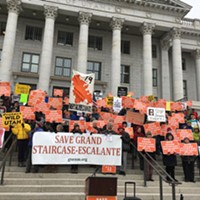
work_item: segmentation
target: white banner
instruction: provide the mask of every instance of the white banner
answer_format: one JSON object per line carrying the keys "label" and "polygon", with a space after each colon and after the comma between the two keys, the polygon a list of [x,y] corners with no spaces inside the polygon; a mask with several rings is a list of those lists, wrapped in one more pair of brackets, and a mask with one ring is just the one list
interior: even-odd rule
{"label": "white banner", "polygon": [[92,113],[93,99],[94,84],[95,78],[95,74],[83,74],[73,70],[73,75],[72,75],[70,91],[69,106],[69,110],[75,111],[79,111],[88,113]]}
{"label": "white banner", "polygon": [[113,108],[114,112],[118,112],[116,113],[120,112],[121,108],[122,110],[122,99],[118,97],[114,97],[113,102]]}
{"label": "white banner", "polygon": [[94,135],[86,134],[59,133],[56,134],[47,132],[36,132],[33,137],[32,158],[32,162],[34,165],[39,164],[79,164],[110,165],[114,165],[118,166],[121,165],[121,158],[122,144],[120,136],[116,135],[108,136],[100,134],[92,134]]}
{"label": "white banner", "polygon": [[147,110],[148,117],[148,121],[164,122],[166,122],[165,108],[164,110],[164,108],[160,108],[148,107]]}
{"label": "white banner", "polygon": [[5,133],[5,129],[4,128],[0,128],[0,148],[4,147],[3,146],[4,139]]}

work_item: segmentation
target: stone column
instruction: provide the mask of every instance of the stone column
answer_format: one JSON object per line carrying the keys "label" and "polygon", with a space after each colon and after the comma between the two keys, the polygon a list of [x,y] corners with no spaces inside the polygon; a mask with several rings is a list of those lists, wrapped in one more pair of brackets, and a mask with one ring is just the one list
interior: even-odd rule
{"label": "stone column", "polygon": [[198,49],[195,51],[195,55],[196,67],[196,73],[197,87],[197,100],[200,101],[200,49]]}
{"label": "stone column", "polygon": [[87,70],[87,66],[88,52],[88,40],[89,24],[91,20],[92,14],[90,13],[80,12],[79,14],[80,30],[79,35],[78,52],[77,68],[77,72],[78,71],[86,74]]}
{"label": "stone column", "polygon": [[112,35],[112,48],[111,73],[111,91],[113,95],[113,96],[117,96],[117,91],[119,85],[120,87],[121,82],[120,78],[121,74],[121,31],[124,20],[122,19],[113,17],[111,21]]}
{"label": "stone column", "polygon": [[144,23],[142,28],[141,28],[143,35],[143,95],[147,96],[153,94],[153,90],[152,73],[152,38],[153,30],[155,26],[154,24],[150,24]]}
{"label": "stone column", "polygon": [[170,46],[169,41],[162,40],[161,43],[161,65],[162,73],[161,77],[162,81],[162,98],[168,100],[166,101],[170,101],[171,100],[170,89],[170,78],[169,61],[169,56],[168,51]]}
{"label": "stone column", "polygon": [[55,19],[57,15],[57,8],[52,6],[46,6],[45,4],[44,9],[45,19],[44,36],[43,40],[41,58],[40,62],[39,77],[38,88],[43,90],[47,92],[48,93],[50,88],[49,87],[50,78],[51,74],[52,61],[53,43],[54,35],[54,31]]}
{"label": "stone column", "polygon": [[174,101],[176,101],[181,99],[184,97],[183,90],[183,80],[182,63],[182,59],[181,42],[181,30],[177,28],[173,28],[171,31],[172,38],[172,60],[173,68],[172,72],[173,76],[173,95]]}
{"label": "stone column", "polygon": [[2,57],[0,69],[0,81],[4,81],[11,82],[12,66],[14,51],[15,43],[17,27],[17,23],[19,14],[22,9],[21,4],[21,0],[9,0],[8,2],[7,0],[8,15],[7,22],[3,44],[2,51]]}

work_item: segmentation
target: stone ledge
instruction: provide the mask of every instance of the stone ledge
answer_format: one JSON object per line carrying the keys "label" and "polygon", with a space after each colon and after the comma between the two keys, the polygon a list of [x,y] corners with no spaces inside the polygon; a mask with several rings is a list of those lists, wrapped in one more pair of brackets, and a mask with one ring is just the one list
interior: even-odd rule
{"label": "stone ledge", "polygon": [[12,72],[13,76],[22,77],[26,77],[35,78],[39,78],[39,74],[38,73],[24,72]]}

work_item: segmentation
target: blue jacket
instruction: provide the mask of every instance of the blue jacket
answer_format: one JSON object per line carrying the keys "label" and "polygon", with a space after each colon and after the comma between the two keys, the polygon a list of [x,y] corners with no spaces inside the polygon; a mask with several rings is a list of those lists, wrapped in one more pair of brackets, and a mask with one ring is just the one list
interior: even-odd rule
{"label": "blue jacket", "polygon": [[39,127],[37,128],[36,128],[32,131],[30,132],[29,137],[29,141],[28,146],[31,147],[32,147],[32,142],[33,136],[35,132],[42,132],[43,130],[43,129]]}

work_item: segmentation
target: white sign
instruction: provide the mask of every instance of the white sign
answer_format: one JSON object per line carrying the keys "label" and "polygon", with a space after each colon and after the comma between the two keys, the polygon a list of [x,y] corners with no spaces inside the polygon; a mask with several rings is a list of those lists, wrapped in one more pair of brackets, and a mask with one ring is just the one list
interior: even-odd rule
{"label": "white sign", "polygon": [[116,113],[120,112],[121,108],[122,110],[122,99],[118,97],[114,97],[113,102],[113,108],[114,112],[118,112]]}
{"label": "white sign", "polygon": [[148,121],[164,122],[166,122],[165,108],[164,110],[164,108],[160,108],[148,107],[147,110],[148,117]]}
{"label": "white sign", "polygon": [[65,133],[49,134],[49,132],[36,132],[33,137],[32,158],[32,163],[35,165],[42,164],[81,164],[108,165],[112,165],[121,166],[121,158],[122,144],[120,136],[116,135],[108,136],[100,134],[92,134],[94,135],[86,134],[79,134]]}

